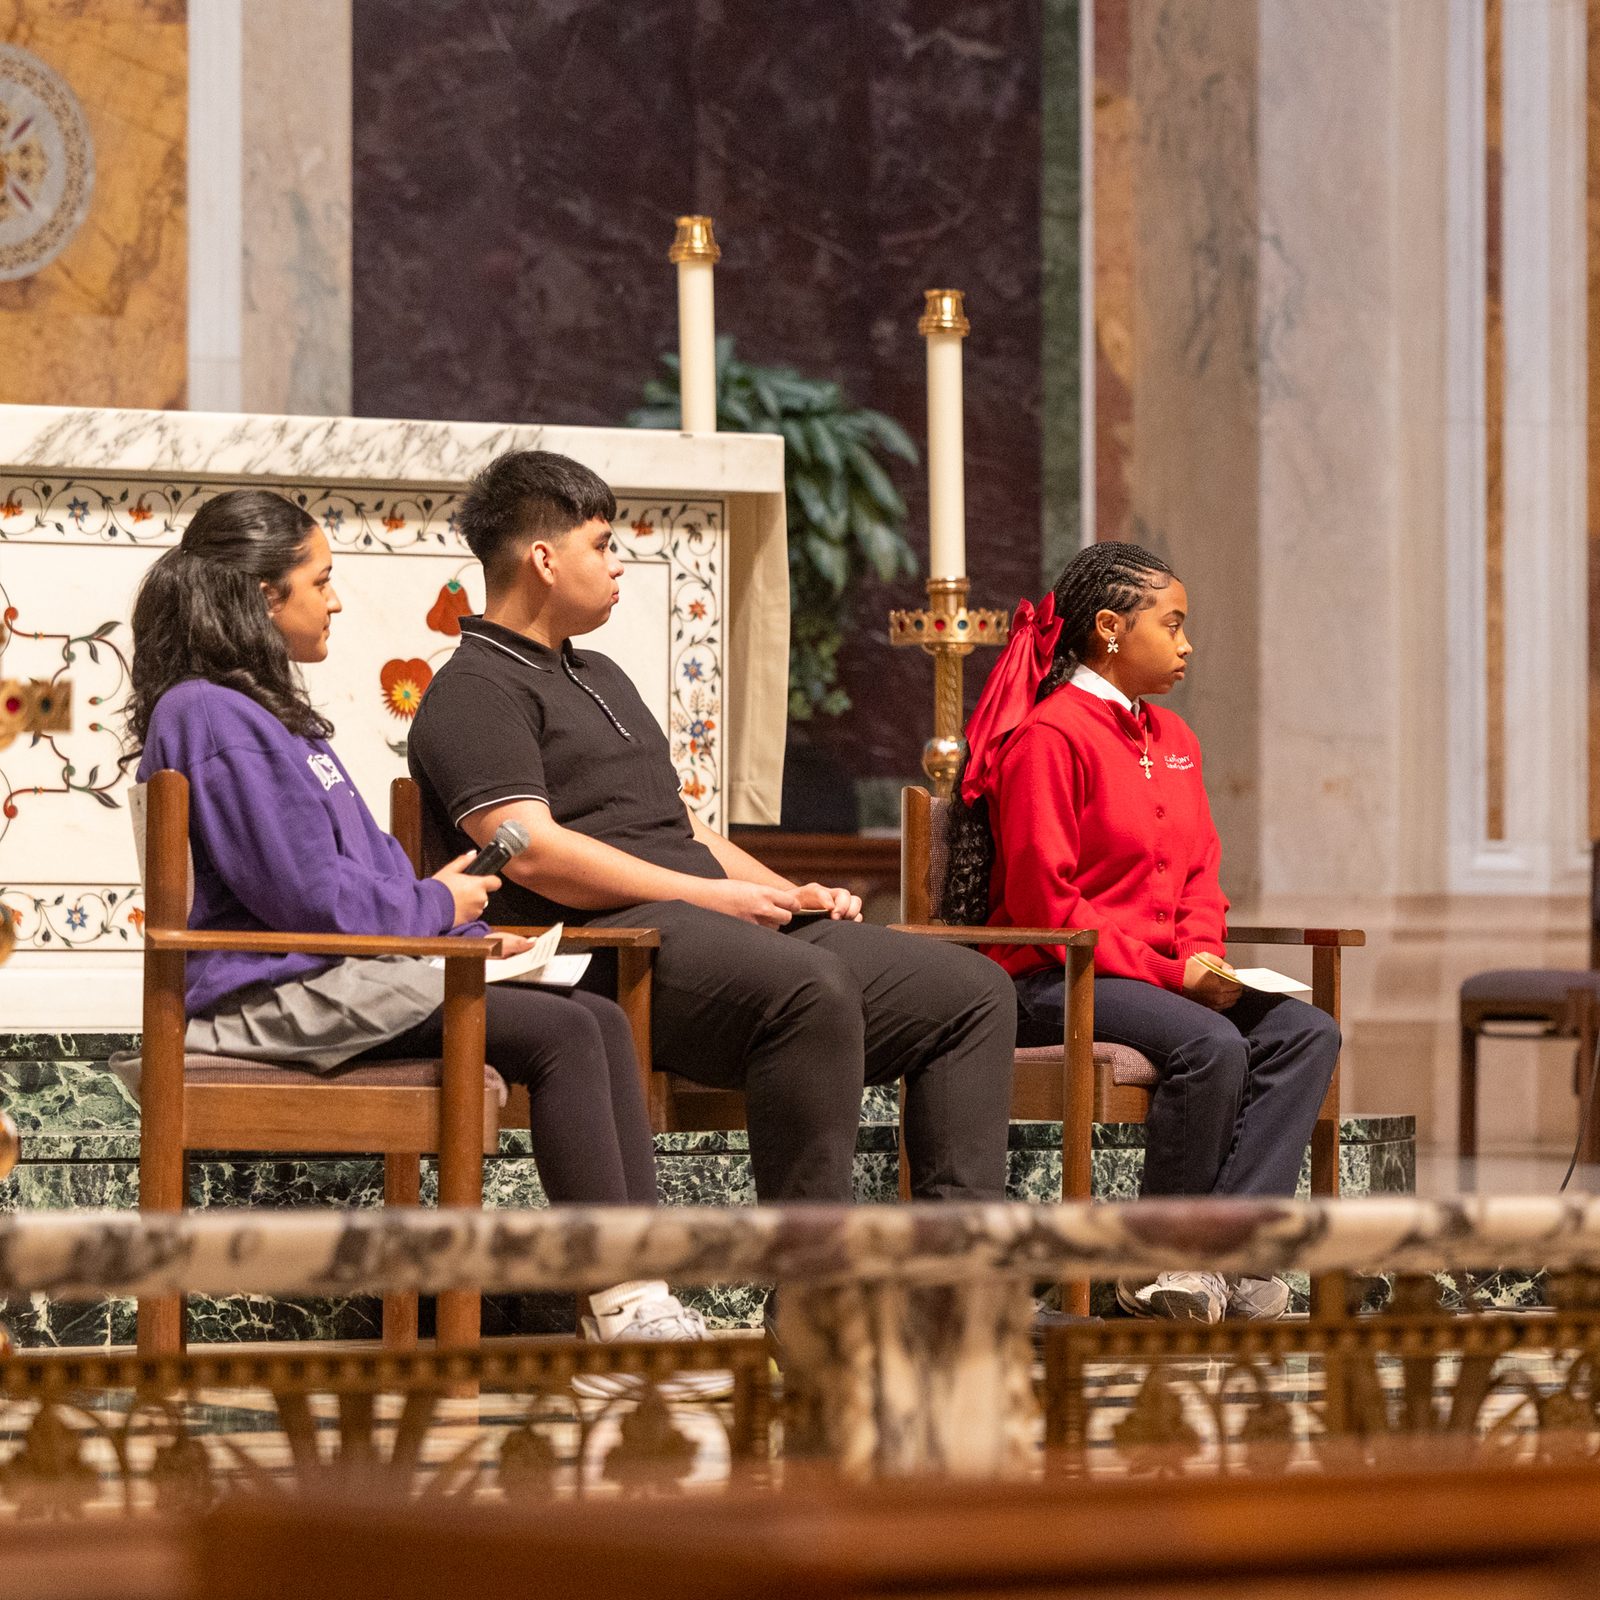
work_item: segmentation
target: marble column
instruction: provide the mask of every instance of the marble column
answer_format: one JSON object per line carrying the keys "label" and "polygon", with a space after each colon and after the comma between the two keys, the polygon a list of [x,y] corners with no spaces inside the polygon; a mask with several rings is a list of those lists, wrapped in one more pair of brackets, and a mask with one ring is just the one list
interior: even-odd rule
{"label": "marble column", "polygon": [[351,218],[351,0],[249,0],[243,28],[244,138],[243,192],[242,409],[255,412],[342,415],[351,409],[352,263]]}
{"label": "marble column", "polygon": [[1442,825],[1440,782],[1423,790],[1400,781],[1403,759],[1441,767],[1445,741],[1436,714],[1412,718],[1396,693],[1411,640],[1425,656],[1429,592],[1442,601],[1437,582],[1415,591],[1400,580],[1404,553],[1424,554],[1439,524],[1402,516],[1399,440],[1407,379],[1400,298],[1408,239],[1428,234],[1430,214],[1402,215],[1398,190],[1416,164],[1438,177],[1439,145],[1407,150],[1401,143],[1401,107],[1438,101],[1440,78],[1414,59],[1402,85],[1401,33],[1442,8],[1393,0],[1348,0],[1334,10],[1310,0],[1273,0],[1261,7],[1256,105],[1259,242],[1254,327],[1259,390],[1257,493],[1260,637],[1257,670],[1260,792],[1259,883],[1267,893],[1399,887],[1402,815],[1432,832]]}
{"label": "marble column", "polygon": [[1445,650],[1421,618],[1443,613],[1444,207],[1444,3],[1352,0],[1333,11],[1313,0],[1205,1],[1133,8],[1137,203],[1134,524],[1190,581],[1198,666],[1179,706],[1200,730],[1234,898],[1441,889],[1446,812]]}
{"label": "marble column", "polygon": [[[1494,966],[1579,964],[1583,786],[1583,7],[1578,0],[1532,0],[1491,9],[1478,0],[1153,0],[1130,7],[1134,125],[1133,534],[1169,555],[1190,582],[1198,667],[1174,705],[1199,728],[1224,849],[1224,882],[1247,920],[1365,925],[1370,945],[1346,969],[1346,1105],[1418,1112],[1426,1134],[1454,1124],[1456,987],[1469,973]],[[1487,543],[1490,221],[1501,216],[1508,242],[1502,283],[1505,551],[1498,568]],[[1529,1139],[1571,1119],[1570,1060],[1502,1062],[1488,1075],[1512,1106],[1498,1129]],[[1484,669],[1491,590],[1502,590],[1506,647],[1501,685]],[[1486,782],[1498,714],[1507,782],[1498,839]],[[1499,43],[1499,157],[1489,148],[1493,44]]]}
{"label": "marble column", "polygon": [[[1133,111],[1132,503],[1130,535],[1166,556],[1189,584],[1198,667],[1178,706],[1198,727],[1206,752],[1207,787],[1224,842],[1227,883],[1235,899],[1252,894],[1260,879],[1261,793],[1260,562],[1261,352],[1258,342],[1259,257],[1265,246],[1257,187],[1256,98],[1259,75],[1257,8],[1226,0],[1162,0],[1130,8]],[[1102,494],[1097,499],[1097,521],[1104,533],[1110,508]]]}
{"label": "marble column", "polygon": [[352,86],[351,0],[209,0],[190,16],[191,261],[189,302],[191,407],[210,410],[342,416],[351,409],[352,287],[351,171]]}

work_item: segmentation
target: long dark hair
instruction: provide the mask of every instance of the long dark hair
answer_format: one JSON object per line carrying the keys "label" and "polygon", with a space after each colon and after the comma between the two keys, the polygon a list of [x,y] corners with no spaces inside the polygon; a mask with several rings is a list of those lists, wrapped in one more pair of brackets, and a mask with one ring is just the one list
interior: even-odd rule
{"label": "long dark hair", "polygon": [[287,576],[304,557],[307,538],[317,525],[307,511],[269,490],[245,489],[218,494],[198,508],[177,546],[161,554],[139,586],[133,613],[132,692],[126,714],[132,744],[142,748],[156,703],[167,690],[186,680],[204,679],[247,694],[298,736],[327,738],[332,725],[313,708],[280,632],[270,618],[264,582],[277,597],[285,593]]}
{"label": "long dark hair", "polygon": [[[1053,589],[1055,612],[1062,624],[1049,669],[1035,699],[1038,704],[1067,683],[1079,665],[1086,661],[1097,614],[1106,609],[1128,617],[1141,608],[1150,590],[1164,587],[1176,575],[1164,560],[1136,544],[1107,541],[1086,547],[1068,563]],[[990,878],[996,853],[985,798],[968,807],[959,795],[966,764],[964,760],[956,784],[948,825],[948,863],[939,911],[946,922],[976,925],[987,923],[990,912]]]}

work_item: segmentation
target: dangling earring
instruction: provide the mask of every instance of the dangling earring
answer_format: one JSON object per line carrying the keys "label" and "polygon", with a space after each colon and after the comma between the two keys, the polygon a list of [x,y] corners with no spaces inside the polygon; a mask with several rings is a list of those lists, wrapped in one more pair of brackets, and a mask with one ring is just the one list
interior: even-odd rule
{"label": "dangling earring", "polygon": [[1115,654],[1119,652],[1119,647],[1115,634],[1108,636],[1107,647],[1108,654]]}

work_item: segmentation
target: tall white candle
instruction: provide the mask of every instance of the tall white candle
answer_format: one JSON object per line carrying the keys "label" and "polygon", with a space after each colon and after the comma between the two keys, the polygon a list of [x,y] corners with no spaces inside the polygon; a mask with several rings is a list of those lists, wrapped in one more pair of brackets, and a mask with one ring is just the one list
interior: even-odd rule
{"label": "tall white candle", "polygon": [[971,327],[964,313],[961,290],[926,290],[925,309],[918,325],[926,340],[927,366],[929,520],[930,537],[929,577],[941,578],[965,576],[963,340]]}
{"label": "tall white candle", "polygon": [[677,218],[677,234],[669,257],[678,267],[681,425],[685,431],[706,432],[716,431],[716,374],[715,363],[714,264],[721,256],[714,238],[711,217],[685,216]]}

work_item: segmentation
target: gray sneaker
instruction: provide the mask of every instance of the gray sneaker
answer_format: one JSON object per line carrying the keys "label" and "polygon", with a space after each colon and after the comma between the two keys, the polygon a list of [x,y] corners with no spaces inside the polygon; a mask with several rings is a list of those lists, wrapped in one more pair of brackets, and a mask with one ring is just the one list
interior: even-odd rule
{"label": "gray sneaker", "polygon": [[1277,1320],[1287,1312],[1290,1300],[1289,1286],[1280,1278],[1239,1277],[1229,1281],[1227,1298],[1226,1315],[1231,1318],[1250,1320]]}
{"label": "gray sneaker", "polygon": [[[580,1333],[586,1341],[605,1343],[637,1341],[701,1341],[710,1336],[701,1313],[681,1304],[662,1280],[624,1284],[590,1296],[592,1315],[581,1318]],[[656,1385],[664,1400],[711,1400],[725,1398],[732,1392],[732,1374],[726,1370],[682,1371]],[[574,1376],[573,1391],[586,1398],[607,1399],[635,1398],[643,1392],[645,1380],[633,1373],[590,1373]]]}
{"label": "gray sneaker", "polygon": [[1142,1284],[1119,1280],[1116,1292],[1118,1304],[1125,1312],[1138,1317],[1162,1317],[1174,1320],[1214,1324],[1221,1320],[1228,1303],[1228,1287],[1221,1275],[1199,1272],[1160,1273],[1153,1281]]}

